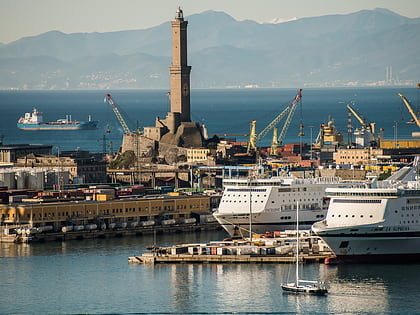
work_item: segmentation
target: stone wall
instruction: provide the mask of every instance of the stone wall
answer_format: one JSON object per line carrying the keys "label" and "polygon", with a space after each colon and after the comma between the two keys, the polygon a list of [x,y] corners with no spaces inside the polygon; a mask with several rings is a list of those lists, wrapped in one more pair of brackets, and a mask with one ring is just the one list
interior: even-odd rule
{"label": "stone wall", "polygon": [[123,140],[121,148],[121,153],[128,151],[132,151],[136,154],[138,148],[141,163],[150,163],[154,160],[164,160],[169,164],[173,164],[179,162],[184,162],[184,156],[186,163],[187,149],[185,148],[177,147],[176,145],[159,142],[141,135],[133,134],[126,134],[123,136]]}

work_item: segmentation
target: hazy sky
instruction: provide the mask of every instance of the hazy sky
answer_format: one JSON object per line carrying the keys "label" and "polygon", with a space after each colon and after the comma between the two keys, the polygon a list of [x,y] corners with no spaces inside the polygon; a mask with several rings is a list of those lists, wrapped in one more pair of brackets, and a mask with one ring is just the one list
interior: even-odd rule
{"label": "hazy sky", "polygon": [[22,37],[37,35],[52,30],[58,30],[65,33],[88,32],[106,32],[133,29],[141,29],[151,27],[173,19],[177,6],[181,5],[185,16],[209,10],[224,11],[238,20],[250,19],[260,22],[265,22],[276,18],[286,20],[294,18],[299,18],[332,14],[346,14],[365,9],[386,8],[406,17],[420,17],[420,0],[286,0],[147,0],[7,0],[0,0],[0,42],[8,43]]}

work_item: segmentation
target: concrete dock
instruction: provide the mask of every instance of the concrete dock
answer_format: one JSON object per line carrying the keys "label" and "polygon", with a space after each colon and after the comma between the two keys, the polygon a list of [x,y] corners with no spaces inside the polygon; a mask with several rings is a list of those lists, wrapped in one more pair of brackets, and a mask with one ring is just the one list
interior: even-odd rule
{"label": "concrete dock", "polygon": [[[265,255],[193,255],[189,254],[167,255],[162,256],[154,253],[145,253],[140,256],[133,256],[128,258],[128,262],[132,264],[165,264],[188,263],[294,263],[297,259],[292,256],[270,255],[269,256]],[[330,254],[315,255],[311,255],[300,257],[300,261],[304,263],[324,263],[325,258],[332,256],[331,252]]]}
{"label": "concrete dock", "polygon": [[[279,237],[268,237],[262,234],[260,238],[246,239],[228,239],[221,241],[213,241],[205,243],[193,244],[181,244],[168,247],[161,247],[155,246],[147,248],[149,252],[127,258],[129,263],[142,264],[183,263],[294,263],[296,260],[296,252],[297,236],[295,231],[282,233]],[[299,260],[303,263],[323,263],[326,258],[333,257],[334,255],[330,248],[318,237],[310,234],[310,231],[304,231],[299,234]]]}

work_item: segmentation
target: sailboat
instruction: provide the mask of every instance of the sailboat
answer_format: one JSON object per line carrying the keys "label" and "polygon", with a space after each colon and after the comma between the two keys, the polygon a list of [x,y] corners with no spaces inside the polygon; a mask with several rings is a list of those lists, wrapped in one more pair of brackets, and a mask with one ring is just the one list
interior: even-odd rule
{"label": "sailboat", "polygon": [[299,232],[299,215],[298,217],[299,209],[299,203],[297,203],[296,218],[296,235],[297,239],[296,244],[296,254],[295,277],[295,283],[287,283],[280,285],[285,293],[305,294],[318,295],[324,295],[328,293],[325,283],[317,281],[309,280],[305,280],[299,279],[299,241],[300,237]]}

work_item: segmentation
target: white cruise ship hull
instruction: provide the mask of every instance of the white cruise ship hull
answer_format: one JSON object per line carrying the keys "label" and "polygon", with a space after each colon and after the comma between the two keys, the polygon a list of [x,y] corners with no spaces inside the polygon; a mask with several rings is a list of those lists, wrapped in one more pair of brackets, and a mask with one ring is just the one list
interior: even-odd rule
{"label": "white cruise ship hull", "polygon": [[376,226],[335,229],[328,229],[320,222],[313,224],[312,230],[325,241],[337,256],[337,262],[350,263],[397,263],[420,262],[420,232],[398,231],[398,227],[394,227],[396,231],[389,231],[383,232],[374,230],[382,229]]}
{"label": "white cruise ship hull", "polygon": [[377,262],[381,263],[394,262],[400,263],[413,262],[420,262],[420,183],[417,179],[418,170],[416,166],[402,168],[387,180],[379,183],[375,183],[374,187],[356,188],[349,189],[343,188],[331,188],[326,190],[327,197],[331,197],[326,219],[316,223],[312,227],[313,232],[322,238],[335,253],[339,262]]}

